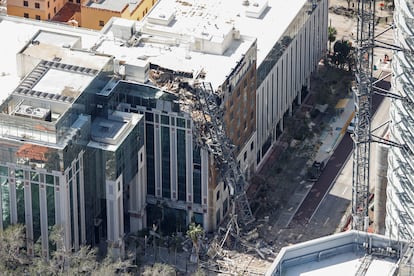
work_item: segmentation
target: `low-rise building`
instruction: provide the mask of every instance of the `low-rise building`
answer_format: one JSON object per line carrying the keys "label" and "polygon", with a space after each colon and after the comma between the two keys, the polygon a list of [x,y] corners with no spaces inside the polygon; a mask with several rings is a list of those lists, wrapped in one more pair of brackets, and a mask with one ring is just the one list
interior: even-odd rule
{"label": "low-rise building", "polygon": [[[22,0],[24,1],[16,0],[7,1],[7,14],[10,15],[39,20],[51,20],[59,11],[65,4],[69,0],[59,0],[55,1],[47,0]],[[75,0],[79,3],[80,3],[80,0]]]}
{"label": "low-rise building", "polygon": [[133,20],[140,20],[144,18],[144,17],[156,2],[155,0],[137,0],[133,1],[127,0],[107,0],[101,1],[91,0],[87,0],[82,3],[81,8],[81,19],[80,26],[87,28],[98,30],[102,29],[105,24],[113,17],[116,17]]}
{"label": "low-rise building", "polygon": [[266,276],[315,275],[319,276],[324,275],[387,275],[391,276],[396,275],[411,275],[412,271],[413,249],[412,244],[404,240],[396,240],[380,235],[352,230],[347,232],[336,234],[285,247],[280,251],[273,263],[266,273]]}

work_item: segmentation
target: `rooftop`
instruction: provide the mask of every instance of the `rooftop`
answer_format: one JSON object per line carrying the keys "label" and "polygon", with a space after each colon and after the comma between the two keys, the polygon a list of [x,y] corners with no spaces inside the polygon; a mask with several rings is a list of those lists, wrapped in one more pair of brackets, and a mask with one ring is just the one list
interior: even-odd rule
{"label": "rooftop", "polygon": [[[143,22],[134,22],[136,26],[121,24],[116,25],[116,32],[126,34],[137,31],[132,47],[123,39],[116,38],[115,29],[105,28],[103,32],[92,31],[32,20],[0,16],[0,32],[8,37],[7,43],[1,43],[0,48],[4,58],[0,66],[0,81],[4,87],[0,99],[4,99],[17,85],[20,79],[16,76],[16,53],[23,50],[29,55],[35,52],[47,61],[51,56],[66,53],[59,48],[73,46],[87,50],[94,50],[112,55],[124,63],[142,67],[149,63],[172,70],[191,73],[195,76],[202,72],[215,89],[222,84],[249,48],[256,47],[256,36],[258,66],[276,42],[283,34],[291,22],[308,1],[304,0],[283,1],[279,0],[263,0],[251,1],[247,7],[242,1],[235,2],[218,0],[188,1],[163,0],[156,3]],[[87,5],[117,9],[128,4],[128,1],[103,0],[105,1],[89,1]],[[93,68],[94,62],[84,65],[88,60],[83,57],[76,60],[86,67]],[[40,43],[29,44],[33,40]],[[66,58],[77,59],[72,55]],[[61,62],[65,62],[63,55]],[[122,28],[129,29],[124,32]]]}
{"label": "rooftop", "polygon": [[52,19],[52,21],[62,22],[65,23],[72,19],[76,13],[80,13],[80,5],[71,2],[67,2],[58,12]]}
{"label": "rooftop", "polygon": [[[226,33],[229,28],[239,30],[241,35],[257,38],[258,56],[258,64],[261,63],[275,43],[282,35],[308,0],[294,0],[290,1],[278,0],[258,0],[248,1],[249,5],[243,5],[243,0],[237,1],[207,0],[198,1],[192,0],[183,1],[169,0],[162,0],[156,4],[146,18],[147,23],[155,24],[158,18],[158,30],[166,31],[189,37],[198,35],[220,36]],[[164,24],[160,23],[160,19],[164,19]],[[172,15],[172,19],[168,20]]]}
{"label": "rooftop", "polygon": [[144,117],[140,114],[131,113],[127,113],[118,111],[115,111],[106,118],[102,117],[98,117],[92,122],[91,129],[91,140],[88,144],[89,148],[90,147],[96,148],[108,151],[115,151],[122,143],[129,134],[131,129],[135,127],[139,121]]}
{"label": "rooftop", "polygon": [[[3,102],[16,88],[24,76],[19,76],[18,71],[22,69],[17,67],[16,56],[19,53],[24,53],[37,56],[37,61],[30,68],[34,68],[41,59],[52,60],[56,55],[61,57],[61,62],[66,61],[73,57],[76,62],[82,62],[83,65],[94,68],[99,65],[89,61],[94,60],[101,63],[94,55],[88,58],[86,53],[76,53],[73,51],[65,57],[63,49],[58,50],[65,45],[79,45],[80,48],[87,49],[92,48],[100,36],[98,32],[74,28],[69,26],[34,20],[18,18],[0,15],[0,32],[3,37],[7,37],[6,43],[0,43],[0,51],[2,54],[2,62],[0,62],[0,83],[2,88],[0,92],[0,102]],[[37,41],[33,45],[32,41]]]}
{"label": "rooftop", "polygon": [[86,2],[82,5],[89,7],[100,9],[108,10],[116,12],[122,12],[125,8],[129,8],[130,13],[131,12],[135,10],[135,8],[142,2],[139,0],[91,0]]}
{"label": "rooftop", "polygon": [[394,275],[398,267],[402,254],[401,249],[406,248],[407,242],[391,240],[384,236],[351,230],[347,232],[332,235],[286,247],[282,249],[268,271],[266,275],[271,276],[279,275],[288,276],[298,275],[317,276],[341,274],[346,271],[346,275],[368,275],[372,276],[381,275]]}

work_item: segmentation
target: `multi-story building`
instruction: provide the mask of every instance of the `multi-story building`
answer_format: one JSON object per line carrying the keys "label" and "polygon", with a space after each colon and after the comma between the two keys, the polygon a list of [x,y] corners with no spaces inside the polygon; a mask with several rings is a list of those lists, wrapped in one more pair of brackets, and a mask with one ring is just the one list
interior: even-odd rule
{"label": "multi-story building", "polygon": [[[216,151],[218,141],[211,132],[214,116],[221,121],[219,128],[230,138],[237,163],[247,175],[255,170],[267,150],[262,148],[271,130],[292,107],[294,99],[300,103],[302,89],[324,48],[322,44],[326,31],[327,1],[315,2],[314,7],[307,1],[296,1],[286,4],[275,1],[241,2],[236,4],[224,1],[182,2],[164,0],[157,3],[142,22],[124,19],[111,19],[100,32],[5,17],[0,23],[0,31],[19,27],[19,31],[11,34],[12,43],[0,46],[5,55],[1,64],[3,91],[12,94],[4,98],[4,123],[11,127],[15,118],[20,118],[15,137],[8,138],[11,132],[4,126],[3,139],[22,145],[43,146],[35,150],[23,150],[14,156],[7,143],[2,146],[2,159],[9,178],[17,163],[17,156],[47,163],[49,156],[46,149],[52,148],[58,151],[52,159],[57,165],[51,169],[39,166],[48,173],[57,173],[68,187],[64,210],[66,218],[54,221],[66,227],[67,245],[77,248],[82,242],[97,243],[105,239],[122,249],[122,234],[154,224],[160,224],[163,232],[182,230],[192,219],[209,231],[215,230],[230,210],[231,193]],[[26,106],[50,110],[50,120],[40,129],[35,129],[36,121],[22,119],[11,112],[20,102],[20,97],[30,97]],[[214,115],[209,113],[198,92],[200,83],[210,83],[218,112]],[[19,222],[16,209],[4,207],[3,225]],[[14,185],[6,182],[2,206],[14,201]],[[44,217],[48,212],[43,202],[39,212],[43,216],[41,228],[33,226],[36,231],[44,231],[41,237],[46,240],[49,221],[45,224]],[[63,138],[43,142],[35,137],[50,139],[55,133]],[[35,135],[23,133],[24,128],[29,128]],[[28,214],[24,219],[26,224],[31,223],[31,218]],[[70,192],[75,183],[84,183]],[[84,135],[77,139],[77,128]],[[263,134],[260,139],[255,139],[258,132]],[[37,91],[40,82],[43,90]],[[264,113],[268,119],[264,125]]]}
{"label": "multi-story building", "polygon": [[0,155],[1,164],[0,229],[10,224],[21,223],[26,225],[27,247],[30,254],[34,253],[34,244],[40,240],[43,256],[49,256],[49,236],[53,225],[60,225],[64,234],[65,248],[77,250],[81,244],[87,243],[94,244],[105,241],[122,251],[124,232],[140,230],[146,226],[145,207],[145,161],[143,116],[104,108],[108,103],[100,91],[105,89],[106,82],[113,74],[113,57],[109,55],[94,55],[81,49],[81,36],[38,30],[17,54],[17,76],[21,76],[22,80],[10,95],[6,97],[0,107],[1,112]]}
{"label": "multi-story building", "polygon": [[[285,11],[282,13],[278,12],[278,18],[284,17],[288,23],[282,28],[276,28],[270,41],[270,49],[258,55],[256,112],[257,116],[257,158],[256,162],[259,166],[271,146],[277,141],[284,129],[284,122],[287,117],[292,115],[293,107],[301,104],[310,87],[310,76],[315,70],[322,56],[326,53],[328,20],[328,0],[316,1],[277,2],[278,11]],[[273,25],[277,25],[279,20],[274,20]],[[251,28],[256,30],[261,28]]]}
{"label": "multi-story building", "polygon": [[7,14],[17,16],[39,20],[49,20],[61,22],[76,26],[92,29],[99,30],[113,17],[118,17],[133,20],[141,20],[155,4],[156,0],[142,0],[138,1],[116,0],[107,0],[103,1],[91,0],[53,0],[27,0],[21,1],[15,0],[7,1]]}
{"label": "multi-story building", "polygon": [[390,147],[388,157],[387,211],[386,218],[386,234],[395,238],[399,237],[409,239],[414,238],[414,177],[414,131],[414,116],[413,101],[414,103],[413,67],[414,55],[412,55],[414,31],[414,5],[412,1],[398,0],[395,3],[394,20],[396,27],[394,31],[395,43],[402,48],[409,51],[398,51],[394,53],[392,64],[393,75],[392,82],[392,88],[393,92],[401,96],[401,99],[395,99],[391,101],[390,112],[390,139],[403,146],[401,147]]}
{"label": "multi-story building", "polygon": [[[59,0],[55,1],[47,0],[22,0],[24,1],[16,0],[7,1],[7,14],[10,15],[28,18],[40,20],[51,20],[65,4],[69,0]],[[75,0],[79,3],[80,3],[80,0]]]}
{"label": "multi-story building", "polygon": [[105,24],[113,17],[118,17],[126,19],[135,20],[141,20],[145,16],[155,3],[155,0],[141,0],[137,1],[123,0],[107,0],[103,1],[91,0],[87,0],[82,3],[81,8],[81,20],[79,23],[80,26],[87,28],[98,30],[102,29]]}

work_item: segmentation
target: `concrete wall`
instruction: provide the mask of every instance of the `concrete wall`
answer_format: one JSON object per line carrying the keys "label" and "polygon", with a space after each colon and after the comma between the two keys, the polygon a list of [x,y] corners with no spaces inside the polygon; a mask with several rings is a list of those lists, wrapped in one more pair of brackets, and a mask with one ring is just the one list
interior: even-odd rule
{"label": "concrete wall", "polygon": [[375,233],[380,234],[385,234],[385,226],[386,204],[387,173],[388,165],[388,153],[389,147],[381,144],[377,144],[377,148],[376,169],[375,171],[376,177],[374,197],[374,225]]}

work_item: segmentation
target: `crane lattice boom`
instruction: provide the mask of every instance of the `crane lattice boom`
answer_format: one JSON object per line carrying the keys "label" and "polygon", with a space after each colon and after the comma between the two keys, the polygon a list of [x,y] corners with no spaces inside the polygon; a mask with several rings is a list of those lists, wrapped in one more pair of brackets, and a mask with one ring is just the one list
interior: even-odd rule
{"label": "crane lattice boom", "polygon": [[374,45],[375,11],[375,0],[359,0],[357,10],[357,38],[355,47],[356,49],[356,70],[355,74],[356,84],[356,89],[354,90],[356,125],[353,136],[354,143],[353,164],[352,203],[352,228],[356,230],[367,231],[369,224],[368,210],[369,198],[369,174],[371,132],[370,121],[371,123],[372,95],[373,49]]}

